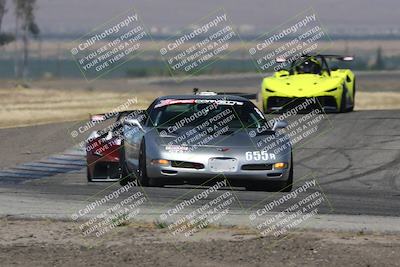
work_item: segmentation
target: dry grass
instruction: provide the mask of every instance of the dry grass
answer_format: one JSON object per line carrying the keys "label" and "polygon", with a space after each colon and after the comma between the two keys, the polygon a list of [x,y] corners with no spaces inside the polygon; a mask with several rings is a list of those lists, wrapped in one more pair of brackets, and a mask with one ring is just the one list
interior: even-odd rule
{"label": "dry grass", "polygon": [[400,93],[390,92],[357,92],[356,99],[356,105],[355,110],[372,110],[379,109],[377,110],[390,109],[400,109]]}
{"label": "dry grass", "polygon": [[0,89],[0,127],[10,127],[64,121],[87,119],[89,114],[110,112],[117,109],[123,104],[127,104],[127,109],[137,109],[146,108],[154,98],[154,94],[144,93],[139,96],[136,104],[129,104],[128,99],[135,99],[132,94],[112,92],[83,90],[79,91],[56,90],[35,88],[8,88],[6,89]]}
{"label": "dry grass", "polygon": [[[0,89],[0,127],[12,127],[46,123],[88,119],[89,114],[104,113],[112,111],[127,103],[128,99],[134,99],[131,93],[123,92],[80,90],[57,90],[37,88],[8,88],[6,89]],[[356,100],[356,110],[377,109],[400,109],[400,93],[388,92],[358,92]],[[158,95],[164,94],[161,92],[148,91],[135,94],[138,103],[129,105],[126,109],[139,109],[146,108],[153,99]]]}

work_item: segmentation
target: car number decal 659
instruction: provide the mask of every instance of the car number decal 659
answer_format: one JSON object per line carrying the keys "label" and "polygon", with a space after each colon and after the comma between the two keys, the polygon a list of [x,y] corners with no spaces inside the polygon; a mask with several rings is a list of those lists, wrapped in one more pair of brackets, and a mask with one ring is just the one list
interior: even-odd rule
{"label": "car number decal 659", "polygon": [[277,159],[276,158],[275,154],[271,153],[269,153],[266,151],[249,151],[245,153],[245,157],[247,161],[255,160],[256,161],[262,160],[264,161],[272,159],[271,160]]}

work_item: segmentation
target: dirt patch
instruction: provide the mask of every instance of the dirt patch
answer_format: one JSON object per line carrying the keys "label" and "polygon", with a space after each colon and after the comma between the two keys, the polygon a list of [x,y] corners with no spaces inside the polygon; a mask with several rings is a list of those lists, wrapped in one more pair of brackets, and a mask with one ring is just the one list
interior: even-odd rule
{"label": "dirt patch", "polygon": [[259,238],[247,230],[230,228],[226,229],[214,228],[206,229],[195,237],[184,240],[176,240],[167,233],[165,229],[157,229],[154,225],[146,224],[132,223],[126,226],[119,227],[99,238],[93,237],[83,237],[76,223],[48,220],[13,220],[1,219],[0,224],[0,258],[2,265],[35,266],[86,266],[90,265],[109,266],[239,266],[343,266],[398,266],[399,261],[400,241],[400,235],[333,232],[312,232],[308,231],[296,232],[285,238],[278,241],[271,237]]}

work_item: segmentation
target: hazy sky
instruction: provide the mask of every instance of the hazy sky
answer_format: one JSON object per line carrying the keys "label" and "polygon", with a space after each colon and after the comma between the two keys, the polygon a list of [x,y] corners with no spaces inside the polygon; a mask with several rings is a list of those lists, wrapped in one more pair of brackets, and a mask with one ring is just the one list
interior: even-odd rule
{"label": "hazy sky", "polygon": [[[400,28],[400,0],[394,0],[275,0],[271,1],[261,0],[199,0],[195,1],[181,0],[146,0],[140,1],[118,0],[38,0],[37,20],[43,33],[48,32],[86,32],[93,28],[126,10],[130,7],[135,7],[146,26],[168,27],[175,29],[181,29],[218,8],[223,7],[236,25],[253,25],[260,29],[269,29],[282,23],[309,7],[313,7],[321,21],[328,29],[347,28],[378,28],[393,27]],[[9,11],[4,22],[5,29],[11,29],[15,26],[12,14],[11,0],[7,0]]]}

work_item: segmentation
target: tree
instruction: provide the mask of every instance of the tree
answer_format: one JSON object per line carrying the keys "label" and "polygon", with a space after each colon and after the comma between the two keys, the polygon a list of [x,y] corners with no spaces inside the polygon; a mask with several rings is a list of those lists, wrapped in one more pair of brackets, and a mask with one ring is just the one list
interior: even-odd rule
{"label": "tree", "polygon": [[[34,11],[35,9],[36,0],[14,0],[16,20],[16,28],[15,37],[18,38],[18,34],[19,22],[21,22],[22,37],[23,47],[22,73],[22,77],[26,78],[28,70],[29,46],[29,34],[36,38],[40,34],[40,30],[38,26],[35,21]],[[17,76],[21,76],[20,75],[19,71],[16,72]],[[18,60],[16,60],[16,64],[18,64]]]}
{"label": "tree", "polygon": [[377,50],[376,59],[374,66],[373,64],[373,69],[377,70],[381,70],[385,69],[385,64],[382,53],[382,49],[380,46]]}
{"label": "tree", "polygon": [[1,32],[2,21],[3,17],[7,10],[6,9],[6,0],[0,0],[0,30]]}
{"label": "tree", "polygon": [[12,34],[8,33],[2,33],[2,30],[1,32],[3,18],[6,12],[7,12],[6,5],[6,0],[0,0],[0,46],[2,46],[11,42],[14,40],[14,36]]}

